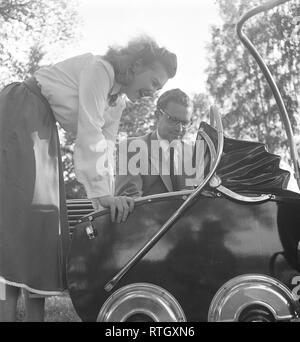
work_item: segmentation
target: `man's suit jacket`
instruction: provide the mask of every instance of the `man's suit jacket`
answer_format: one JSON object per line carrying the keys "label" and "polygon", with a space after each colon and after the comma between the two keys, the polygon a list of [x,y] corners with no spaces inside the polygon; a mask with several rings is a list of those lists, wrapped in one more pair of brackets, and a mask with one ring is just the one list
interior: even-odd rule
{"label": "man's suit jacket", "polygon": [[[151,165],[156,170],[158,174],[157,175],[149,173],[146,175],[143,174],[133,175],[129,173],[127,168],[127,175],[120,175],[118,167],[116,173],[116,189],[115,194],[119,196],[124,196],[137,197],[146,196],[154,194],[167,192],[174,191],[170,175],[165,175],[159,170],[155,166],[154,156],[151,156],[151,140],[157,140],[156,130],[143,136],[131,138],[126,141],[128,147],[129,144],[135,140],[139,139],[143,140],[146,144],[148,149],[148,158],[149,172],[151,169]],[[177,190],[190,189],[192,187],[186,187],[185,182],[186,176],[177,176]],[[127,160],[137,153],[135,152],[127,152]]]}

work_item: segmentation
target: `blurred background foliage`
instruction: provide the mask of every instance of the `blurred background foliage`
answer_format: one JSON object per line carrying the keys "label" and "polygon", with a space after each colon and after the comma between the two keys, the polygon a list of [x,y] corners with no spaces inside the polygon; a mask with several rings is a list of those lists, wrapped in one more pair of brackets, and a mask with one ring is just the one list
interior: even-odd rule
{"label": "blurred background foliage", "polygon": [[[208,47],[209,66],[207,70],[208,78],[207,77],[208,92],[220,109],[222,115],[226,132],[232,137],[251,140],[257,140],[265,142],[271,152],[286,155],[287,141],[280,119],[278,109],[270,89],[263,75],[254,59],[240,42],[235,31],[235,24],[244,12],[262,3],[262,1],[218,0],[220,15],[223,21],[222,27],[212,27],[211,34],[211,41]],[[266,13],[255,16],[246,24],[244,31],[262,56],[274,77],[284,100],[295,133],[299,138],[300,60],[300,52],[299,33],[293,34],[297,28],[293,19],[300,15],[300,1],[290,1]]]}
{"label": "blurred background foliage", "polygon": [[[235,32],[235,24],[244,12],[263,2],[255,0],[216,0],[223,24],[211,27],[211,36],[207,48],[208,67],[206,71],[207,75],[207,89],[205,93],[190,94],[193,104],[193,116],[194,124],[190,133],[191,140],[195,135],[200,120],[207,121],[209,104],[213,103],[217,105],[222,116],[226,134],[234,138],[265,142],[270,151],[281,155],[286,163],[290,164],[286,136],[279,116],[279,112],[270,90],[256,62],[239,41]],[[67,45],[79,36],[81,20],[78,11],[78,0],[0,0],[0,88],[9,82],[22,80],[33,74],[35,70],[43,65],[43,58],[56,44]],[[273,10],[255,17],[246,24],[245,31],[268,65],[275,78],[281,92],[289,114],[296,137],[299,143],[300,117],[299,113],[300,89],[300,60],[299,25],[293,19],[300,15],[300,0],[293,0]],[[120,132],[132,136],[143,135],[155,127],[154,111],[156,99],[144,99],[137,103],[128,103],[122,117]],[[76,181],[72,159],[75,138],[72,134],[65,132],[59,126],[67,198],[82,198],[86,195],[81,184]]]}

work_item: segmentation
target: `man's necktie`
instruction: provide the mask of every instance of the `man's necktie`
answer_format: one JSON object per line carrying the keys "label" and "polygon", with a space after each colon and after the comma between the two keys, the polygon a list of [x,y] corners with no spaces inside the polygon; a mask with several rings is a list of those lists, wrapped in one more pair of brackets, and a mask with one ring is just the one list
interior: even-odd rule
{"label": "man's necktie", "polygon": [[170,149],[170,176],[173,187],[173,191],[177,191],[178,189],[177,175],[175,173],[175,166],[174,149],[172,146]]}

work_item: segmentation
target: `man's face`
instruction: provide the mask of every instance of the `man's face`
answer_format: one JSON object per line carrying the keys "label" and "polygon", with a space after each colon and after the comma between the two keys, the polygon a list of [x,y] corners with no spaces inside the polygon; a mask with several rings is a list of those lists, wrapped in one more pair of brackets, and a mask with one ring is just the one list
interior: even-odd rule
{"label": "man's face", "polygon": [[181,139],[186,132],[186,128],[189,124],[191,120],[191,113],[189,107],[173,102],[169,102],[165,110],[162,112],[157,125],[158,133],[161,138],[169,141],[170,142],[174,140]]}

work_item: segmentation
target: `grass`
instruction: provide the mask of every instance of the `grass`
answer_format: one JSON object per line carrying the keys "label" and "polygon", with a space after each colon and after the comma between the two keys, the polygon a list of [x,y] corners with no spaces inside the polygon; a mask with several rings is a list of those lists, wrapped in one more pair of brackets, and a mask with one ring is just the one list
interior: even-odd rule
{"label": "grass", "polygon": [[[55,296],[46,298],[45,313],[45,322],[79,322],[81,321],[75,311],[70,298],[67,294],[64,294],[60,296]],[[19,322],[23,321],[25,316],[24,303],[24,296],[20,296],[18,303],[18,310],[17,321]]]}

